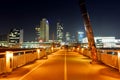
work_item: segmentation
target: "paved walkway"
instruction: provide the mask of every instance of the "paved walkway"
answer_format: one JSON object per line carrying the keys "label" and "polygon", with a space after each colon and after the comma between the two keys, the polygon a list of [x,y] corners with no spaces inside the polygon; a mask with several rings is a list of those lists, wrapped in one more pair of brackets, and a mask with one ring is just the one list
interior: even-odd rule
{"label": "paved walkway", "polygon": [[[90,64],[91,60],[89,58],[79,54],[80,53],[72,52],[67,52],[63,50],[59,50],[59,51],[52,54],[48,56],[48,59],[44,59],[35,61],[33,64],[29,64],[25,66],[15,69],[14,71],[10,73],[5,76],[4,75],[0,75],[0,80],[37,80],[35,79],[40,80],[120,80],[120,74],[117,69],[115,69],[101,63],[95,64]],[[40,71],[43,70],[44,72]]]}

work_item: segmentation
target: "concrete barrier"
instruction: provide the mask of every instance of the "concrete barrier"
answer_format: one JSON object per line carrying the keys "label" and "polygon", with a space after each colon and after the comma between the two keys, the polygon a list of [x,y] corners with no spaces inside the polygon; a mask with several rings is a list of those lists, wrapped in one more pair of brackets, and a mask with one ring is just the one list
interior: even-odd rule
{"label": "concrete barrier", "polygon": [[46,52],[52,53],[51,52],[49,48],[47,52],[46,50],[42,48],[40,49],[26,50],[21,51],[23,50],[17,51],[7,51],[4,53],[0,53],[0,74],[5,73],[11,72],[12,70],[18,67],[20,67],[24,65],[32,62],[38,59],[40,59],[45,56],[49,54],[46,54]]}
{"label": "concrete barrier", "polygon": [[6,62],[5,55],[6,54],[2,53],[0,55],[0,74],[3,73],[7,72],[6,71]]}
{"label": "concrete barrier", "polygon": [[[120,51],[118,50],[97,50],[97,55],[98,61],[100,61],[105,64],[114,68],[118,69],[120,72]],[[81,49],[80,53],[83,55],[87,56],[88,57],[93,58],[91,56],[91,52],[87,49],[83,49],[85,48]]]}

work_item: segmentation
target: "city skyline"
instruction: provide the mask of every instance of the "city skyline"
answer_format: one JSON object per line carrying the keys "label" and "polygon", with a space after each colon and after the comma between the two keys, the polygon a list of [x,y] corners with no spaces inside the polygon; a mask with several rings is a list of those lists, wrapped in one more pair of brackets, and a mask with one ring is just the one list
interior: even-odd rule
{"label": "city skyline", "polygon": [[[48,1],[50,0],[39,1],[39,2],[35,0],[33,1],[25,1],[21,0],[16,1],[14,0],[10,1],[8,0],[4,0],[6,1],[1,1],[0,6],[0,26],[1,28],[0,33],[3,34],[9,32],[9,30],[15,26],[18,27],[22,27],[24,30],[24,41],[30,41],[35,40],[36,33],[35,32],[35,28],[38,23],[39,25],[39,23],[42,18],[44,18],[48,19],[50,26],[50,38],[52,34],[52,32],[55,32],[56,34],[56,25],[57,21],[60,21],[63,25],[65,31],[63,32],[69,32],[72,34],[73,34],[82,29],[83,31],[84,29],[83,21],[82,19],[80,10],[78,0],[60,0],[58,1],[54,0]],[[119,26],[120,24],[119,20],[120,16],[119,17],[120,12],[119,7],[120,9],[120,4],[119,6],[120,1],[118,0],[112,1],[96,0],[86,0],[87,9],[89,14],[93,30],[95,36],[115,36],[116,38],[120,38]]]}

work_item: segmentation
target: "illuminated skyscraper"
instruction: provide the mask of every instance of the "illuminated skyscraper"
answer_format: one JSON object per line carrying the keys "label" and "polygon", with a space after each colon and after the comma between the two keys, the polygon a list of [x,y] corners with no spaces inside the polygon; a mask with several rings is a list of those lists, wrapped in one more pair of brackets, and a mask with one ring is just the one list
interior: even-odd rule
{"label": "illuminated skyscraper", "polygon": [[82,40],[84,37],[84,32],[77,32],[77,40],[78,42],[82,42]]}
{"label": "illuminated skyscraper", "polygon": [[71,38],[69,37],[71,37],[69,32],[66,32],[65,38],[66,36],[66,42],[70,42]]}
{"label": "illuminated skyscraper", "polygon": [[40,23],[40,41],[43,42],[48,42],[49,40],[49,23],[47,19],[43,18],[41,22]]}
{"label": "illuminated skyscraper", "polygon": [[36,31],[36,36],[35,40],[39,42],[40,40],[40,25],[37,25],[35,29]]}
{"label": "illuminated skyscraper", "polygon": [[63,27],[62,26],[58,21],[57,26],[57,39],[60,43],[61,42],[63,41]]}
{"label": "illuminated skyscraper", "polygon": [[11,48],[12,47],[20,47],[20,46],[23,42],[23,29],[13,28],[12,30],[11,28],[8,38],[8,42]]}

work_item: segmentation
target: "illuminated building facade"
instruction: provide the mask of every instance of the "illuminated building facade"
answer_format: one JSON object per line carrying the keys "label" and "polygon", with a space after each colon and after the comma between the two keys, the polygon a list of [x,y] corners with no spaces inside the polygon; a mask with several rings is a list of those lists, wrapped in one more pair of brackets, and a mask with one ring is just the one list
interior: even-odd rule
{"label": "illuminated building facade", "polygon": [[[102,48],[100,47],[104,48],[102,47],[106,48],[105,47],[113,48],[111,47],[116,47],[116,42],[114,41],[116,41],[115,37],[94,37],[95,43],[96,43],[96,47]],[[83,38],[82,43],[88,43],[88,41],[87,37],[85,38]]]}
{"label": "illuminated building facade", "polygon": [[47,19],[43,18],[41,22],[40,23],[40,41],[43,42],[48,42],[49,40],[49,23]]}
{"label": "illuminated building facade", "polygon": [[66,42],[70,42],[71,38],[69,37],[71,37],[69,32],[66,32],[65,38],[66,36]]}
{"label": "illuminated building facade", "polygon": [[40,25],[37,25],[35,29],[36,31],[36,36],[35,40],[39,42],[40,40]]}
{"label": "illuminated building facade", "polygon": [[8,34],[0,34],[0,47],[8,47]]}
{"label": "illuminated building facade", "polygon": [[57,39],[60,43],[61,42],[63,41],[63,27],[62,26],[58,21],[57,26]]}
{"label": "illuminated building facade", "polygon": [[23,42],[23,29],[13,28],[12,30],[11,28],[8,38],[8,42],[10,47],[20,47]]}
{"label": "illuminated building facade", "polygon": [[77,36],[78,42],[82,42],[82,40],[84,37],[84,32],[77,32]]}

